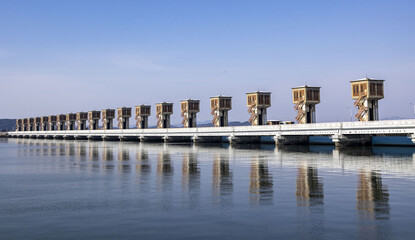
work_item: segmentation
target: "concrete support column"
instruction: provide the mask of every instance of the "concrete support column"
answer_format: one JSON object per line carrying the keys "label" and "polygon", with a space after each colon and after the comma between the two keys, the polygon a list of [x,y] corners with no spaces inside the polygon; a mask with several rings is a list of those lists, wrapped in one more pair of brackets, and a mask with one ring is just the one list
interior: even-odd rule
{"label": "concrete support column", "polygon": [[195,143],[199,142],[200,138],[196,135],[195,134],[192,138],[192,141]]}
{"label": "concrete support column", "polygon": [[237,140],[237,137],[233,136],[235,135],[231,135],[227,137],[228,140],[230,144],[234,144]]}
{"label": "concrete support column", "polygon": [[409,137],[410,139],[411,137],[412,142],[415,143],[415,132],[414,134],[410,134]]}

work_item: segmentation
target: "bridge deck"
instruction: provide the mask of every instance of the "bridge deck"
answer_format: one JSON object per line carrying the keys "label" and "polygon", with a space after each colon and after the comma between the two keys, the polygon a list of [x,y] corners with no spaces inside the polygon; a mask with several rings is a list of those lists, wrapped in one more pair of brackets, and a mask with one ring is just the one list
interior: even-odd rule
{"label": "bridge deck", "polygon": [[218,127],[182,128],[152,129],[126,129],[122,130],[118,129],[104,130],[83,130],[61,131],[37,131],[9,132],[9,136],[38,137],[97,137],[142,138],[159,137],[163,138],[176,137],[189,137],[193,138],[210,137],[244,137],[267,136],[277,137],[286,136],[334,136],[359,135],[385,135],[406,136],[411,137],[415,143],[415,119],[409,120],[394,120],[366,122],[340,122],[326,123],[304,124],[280,125],[252,126]]}

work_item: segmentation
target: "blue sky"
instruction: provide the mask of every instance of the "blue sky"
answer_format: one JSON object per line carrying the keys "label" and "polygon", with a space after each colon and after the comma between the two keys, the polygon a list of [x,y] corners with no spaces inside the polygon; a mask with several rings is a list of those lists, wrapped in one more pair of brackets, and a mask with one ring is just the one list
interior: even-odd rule
{"label": "blue sky", "polygon": [[[0,118],[17,118],[130,106],[168,101],[175,103],[173,122],[180,123],[179,100],[188,98],[201,99],[200,121],[210,120],[209,97],[221,94],[233,96],[233,108],[230,113],[230,120],[246,121],[249,117],[244,93],[259,90],[272,91],[272,106],[269,110],[269,119],[292,120],[295,116],[291,99],[291,88],[305,84],[322,87],[322,102],[317,107],[317,120],[321,122],[350,120],[350,111],[346,108],[354,106],[350,94],[350,81],[367,76],[385,80],[385,98],[380,103],[380,117],[385,118],[394,116],[415,117],[410,101],[415,103],[413,91],[415,87],[415,1],[192,1],[12,1],[0,0]],[[149,124],[155,123],[154,107]]]}

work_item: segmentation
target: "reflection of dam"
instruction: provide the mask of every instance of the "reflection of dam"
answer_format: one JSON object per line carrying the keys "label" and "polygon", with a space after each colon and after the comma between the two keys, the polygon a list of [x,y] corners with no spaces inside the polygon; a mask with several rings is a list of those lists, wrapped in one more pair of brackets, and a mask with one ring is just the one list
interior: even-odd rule
{"label": "reflection of dam", "polygon": [[356,207],[359,213],[359,216],[363,218],[374,219],[389,218],[389,194],[386,186],[382,184],[382,178],[380,174],[376,172],[372,171],[370,172],[360,171],[358,175],[359,177],[357,193],[356,195],[357,203]]}
{"label": "reflection of dam", "polygon": [[215,153],[213,161],[212,178],[212,195],[218,199],[222,202],[230,202],[232,197],[233,189],[233,175],[230,169],[229,164],[229,159],[228,155],[223,154],[219,153]]}
{"label": "reflection of dam", "polygon": [[257,156],[254,156],[251,163],[249,179],[250,179],[249,190],[250,196],[250,200],[251,204],[272,204],[273,194],[273,181],[272,176],[268,169],[268,160],[261,159]]}
{"label": "reflection of dam", "polygon": [[323,192],[323,184],[319,181],[317,169],[314,167],[303,165],[298,168],[296,187],[297,204],[304,206],[312,206],[320,204],[323,204],[324,193]]}
{"label": "reflection of dam", "polygon": [[151,170],[151,165],[149,162],[149,158],[148,151],[142,148],[141,144],[140,146],[137,150],[136,156],[137,162],[136,169],[140,171],[142,173],[149,173]]}
{"label": "reflection of dam", "polygon": [[307,165],[307,163],[300,163],[297,171],[296,191],[298,222],[299,227],[297,228],[298,239],[325,239],[324,220],[324,197],[323,184],[319,178],[317,168]]}
{"label": "reflection of dam", "polygon": [[196,153],[192,152],[183,153],[182,168],[182,189],[184,196],[187,200],[189,207],[193,207],[197,204],[200,192],[200,172],[198,166],[197,157]]}
{"label": "reflection of dam", "polygon": [[197,158],[195,153],[187,152],[189,153],[184,153],[183,157],[182,166],[182,186],[183,190],[187,192],[195,190],[199,188],[200,188],[200,172],[198,167]]}
{"label": "reflection of dam", "polygon": [[[389,200],[389,194],[386,186],[382,182],[382,178],[379,172],[371,171],[367,171],[361,170],[358,175],[358,181],[356,197],[356,206],[358,217],[357,230],[358,228],[359,239],[391,239],[388,235],[390,232],[389,217],[390,213]],[[376,222],[384,222],[380,225],[374,223]]]}
{"label": "reflection of dam", "polygon": [[167,150],[163,151],[158,154],[157,167],[157,180],[158,184],[156,184],[160,187],[163,187],[170,186],[172,183],[171,179],[173,174],[174,169],[171,162],[171,158],[170,153],[167,152]]}

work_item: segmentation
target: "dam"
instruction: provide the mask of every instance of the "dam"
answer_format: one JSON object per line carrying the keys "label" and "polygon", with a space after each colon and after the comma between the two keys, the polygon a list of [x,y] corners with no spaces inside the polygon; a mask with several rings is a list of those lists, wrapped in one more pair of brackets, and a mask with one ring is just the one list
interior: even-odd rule
{"label": "dam", "polygon": [[336,146],[353,145],[371,145],[372,137],[377,136],[401,136],[410,138],[415,144],[415,119],[408,120],[394,120],[378,121],[356,122],[343,122],[323,123],[278,125],[219,127],[174,128],[121,129],[93,130],[71,130],[35,131],[16,131],[8,133],[9,137],[32,138],[80,139],[101,140],[129,140],[144,141],[185,142],[228,142],[232,144],[239,143],[261,143],[261,137],[267,136],[272,138],[277,145],[282,144],[307,144],[311,136],[328,136]]}
{"label": "dam", "polygon": [[[403,145],[410,145],[415,144],[415,119],[405,120],[391,120],[383,121],[379,120],[379,106],[378,101],[384,98],[384,80],[365,78],[351,81],[351,96],[358,111],[355,117],[357,121],[346,122],[316,123],[316,105],[320,103],[320,87],[303,86],[292,88],[292,100],[297,115],[295,119],[298,124],[293,124],[294,122],[267,121],[267,113],[271,105],[271,92],[258,91],[246,93],[247,104],[250,126],[228,126],[228,113],[232,108],[232,97],[219,95],[210,98],[212,121],[213,127],[197,127],[197,114],[200,110],[200,100],[192,99],[181,100],[180,105],[183,128],[172,128],[170,122],[170,117],[173,113],[173,103],[169,102],[156,103],[156,110],[157,128],[148,128],[148,118],[151,114],[151,106],[142,104],[135,107],[135,111],[129,107],[124,107],[99,111],[82,112],[21,119],[16,120],[16,131],[7,133],[11,137],[40,138],[73,139],[139,141],[146,142],[156,141],[173,142],[227,142],[232,144],[241,143],[259,143],[264,142],[264,138],[278,145],[309,144],[314,137],[326,137],[325,144],[334,144],[339,147],[350,145],[371,145],[374,137],[404,137],[407,141]],[[129,120],[134,112],[136,121],[136,129],[130,129]],[[118,129],[114,129],[113,124],[114,117],[118,122]],[[102,115],[102,128],[99,122]]]}

